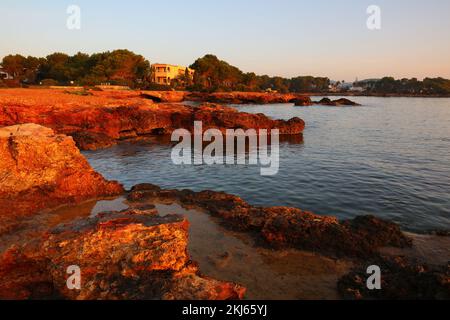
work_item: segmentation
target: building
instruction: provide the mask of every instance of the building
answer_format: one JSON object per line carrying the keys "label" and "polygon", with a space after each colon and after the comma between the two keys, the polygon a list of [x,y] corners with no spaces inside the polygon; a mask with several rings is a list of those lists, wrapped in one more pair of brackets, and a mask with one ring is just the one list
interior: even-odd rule
{"label": "building", "polygon": [[0,80],[12,80],[13,78],[10,74],[5,71],[4,69],[0,68]]}
{"label": "building", "polygon": [[360,93],[365,91],[366,90],[362,87],[353,85],[349,90],[349,91],[354,92],[360,92]]}
{"label": "building", "polygon": [[189,72],[189,76],[193,79],[195,71],[192,69],[182,66],[173,65],[167,64],[152,64],[152,82],[163,85],[170,85],[172,82],[174,80],[181,77],[184,77],[186,73],[187,68]]}
{"label": "building", "polygon": [[357,82],[356,85],[363,88],[365,90],[369,90],[373,89],[380,80],[381,79],[365,79],[367,80],[362,80]]}

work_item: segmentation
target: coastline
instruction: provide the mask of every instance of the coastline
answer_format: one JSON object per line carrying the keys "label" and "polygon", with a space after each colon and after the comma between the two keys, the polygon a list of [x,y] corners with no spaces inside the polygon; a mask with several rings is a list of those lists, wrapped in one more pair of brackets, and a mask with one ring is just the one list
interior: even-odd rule
{"label": "coastline", "polygon": [[[245,297],[245,286],[232,280],[207,277],[189,255],[189,220],[171,207],[167,215],[162,215],[156,204],[178,205],[185,210],[199,210],[213,218],[228,231],[238,231],[253,239],[257,247],[267,248],[271,253],[283,254],[290,249],[319,255],[318,264],[330,259],[353,264],[354,268],[339,268],[338,276],[332,279],[340,298],[351,299],[386,298],[374,296],[356,281],[368,260],[386,267],[394,285],[388,294],[400,299],[405,292],[415,299],[424,294],[435,295],[446,294],[445,281],[449,276],[443,266],[428,265],[426,261],[415,261],[417,254],[412,248],[418,236],[405,234],[396,224],[370,216],[362,216],[352,220],[340,221],[332,216],[320,216],[297,208],[281,207],[255,207],[232,195],[215,191],[165,190],[151,184],[137,185],[127,192],[116,182],[107,181],[92,169],[80,153],[70,135],[85,149],[110,146],[118,141],[168,133],[178,126],[190,126],[193,119],[201,119],[212,127],[282,127],[286,135],[300,135],[306,126],[303,120],[275,121],[266,117],[240,113],[233,109],[212,104],[194,108],[171,102],[156,102],[139,92],[100,92],[83,98],[62,92],[43,91],[47,95],[36,100],[31,96],[0,97],[3,104],[0,114],[2,149],[1,173],[9,178],[3,180],[0,198],[3,210],[1,235],[13,245],[0,256],[0,275],[5,281],[0,287],[0,296],[4,298],[117,299],[241,299]],[[43,211],[77,204],[106,196],[122,196],[127,198],[128,208],[115,208],[97,213],[69,216],[66,221],[35,231],[32,217]],[[78,295],[64,289],[65,270],[54,266],[64,266],[76,262],[88,271],[82,275],[90,282],[89,288]],[[270,94],[226,93],[215,99],[257,101],[290,101],[300,96]],[[412,287],[402,288],[404,274],[415,279],[417,268],[425,270],[426,281],[413,280]],[[213,260],[213,265],[226,265],[232,252]],[[16,242],[23,232],[31,234],[23,243]],[[164,96],[165,100],[180,99],[176,94]],[[383,254],[380,250],[389,246],[392,254]],[[400,258],[409,249],[412,258]],[[109,143],[104,144],[98,141],[99,135]],[[100,267],[101,275],[91,271]],[[108,127],[99,127],[97,123],[105,123]],[[80,246],[85,250],[74,254]],[[132,296],[133,289],[142,290]],[[35,162],[29,162],[30,153]],[[107,287],[101,283],[114,283]],[[120,268],[115,267],[120,260]]]}
{"label": "coastline", "polygon": [[444,98],[450,98],[450,95],[427,95],[413,94],[415,95],[409,94],[390,94],[362,93],[334,92],[326,92],[322,93],[305,93],[305,95],[314,96],[344,96],[365,97],[369,97],[392,98]]}

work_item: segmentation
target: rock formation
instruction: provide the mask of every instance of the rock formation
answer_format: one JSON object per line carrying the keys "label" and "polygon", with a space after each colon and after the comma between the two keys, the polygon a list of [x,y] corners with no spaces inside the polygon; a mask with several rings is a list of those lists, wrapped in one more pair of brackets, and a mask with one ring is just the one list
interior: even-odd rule
{"label": "rock formation", "polygon": [[305,96],[297,98],[293,101],[296,107],[297,106],[311,106],[312,104],[311,98],[306,96]]}
{"label": "rock formation", "polygon": [[359,106],[361,105],[350,100],[345,98],[341,98],[336,100],[332,100],[328,98],[324,98],[317,102],[313,102],[313,104],[315,104],[327,106]]}
{"label": "rock formation", "polygon": [[[136,210],[102,213],[95,217],[79,220],[69,224],[60,226],[48,232],[38,247],[12,248],[0,257],[0,299],[43,299],[52,298],[78,300],[96,300],[100,299],[115,300],[161,299],[166,300],[213,300],[242,299],[245,292],[244,288],[236,284],[224,282],[201,276],[195,263],[191,261],[187,249],[189,223],[183,217],[172,215],[162,217],[158,216],[151,210]],[[81,272],[81,290],[69,289],[67,285],[68,274],[66,269],[71,266],[77,266]]]}
{"label": "rock formation", "polygon": [[17,89],[20,100],[8,89],[8,93],[0,92],[0,126],[7,126],[28,123],[34,123],[49,127],[60,133],[72,136],[80,148],[87,150],[108,147],[123,139],[152,135],[170,134],[173,130],[181,128],[192,129],[195,120],[202,120],[205,130],[213,127],[222,130],[230,128],[279,129],[281,134],[302,134],[305,124],[300,118],[294,118],[288,121],[280,120],[271,120],[267,116],[260,114],[241,113],[232,108],[208,104],[197,107],[164,103],[156,104],[149,100],[128,92],[113,92],[109,93],[93,91],[94,96],[82,96],[70,95],[53,90],[23,90]]}
{"label": "rock formation", "polygon": [[295,106],[310,106],[314,105],[333,106],[359,106],[361,105],[350,100],[345,98],[341,98],[336,100],[332,100],[329,98],[324,98],[319,101],[312,101],[309,97],[303,96],[305,97],[301,97],[294,100]]}
{"label": "rock formation", "polygon": [[187,96],[187,99],[195,101],[218,103],[241,104],[262,104],[285,103],[293,102],[297,99],[301,99],[303,96],[298,94],[294,94],[288,93],[289,94],[271,93],[247,92],[226,92],[204,93],[192,93]]}
{"label": "rock formation", "polygon": [[[182,217],[173,215],[160,217],[151,206],[126,211],[104,213],[96,216],[77,220],[44,233],[38,232],[32,240],[11,248],[0,256],[0,299],[109,299],[242,299],[245,289],[237,285],[200,276],[197,266],[190,259],[187,249],[189,223]],[[8,234],[21,227],[22,216],[63,204],[70,204],[93,198],[117,195],[124,191],[121,185],[106,180],[92,169],[76,147],[72,138],[64,135],[55,134],[53,130],[33,123],[0,128],[0,234]],[[81,268],[82,290],[70,290],[66,284],[68,266],[77,266]]]}
{"label": "rock formation", "polygon": [[170,103],[183,102],[188,97],[189,93],[184,91],[141,91],[141,97],[152,100],[152,101],[160,103],[161,102],[166,103]]}
{"label": "rock formation", "polygon": [[106,181],[101,175],[94,171],[76,147],[72,138],[64,135],[55,134],[53,130],[34,124],[25,124],[10,127],[0,128],[0,216],[4,217],[10,215],[17,216],[23,214],[33,213],[45,208],[51,208],[62,204],[75,203],[92,198],[109,196],[121,194],[123,190],[122,186],[115,182]]}
{"label": "rock formation", "polygon": [[292,247],[307,250],[316,251],[334,256],[343,256],[364,258],[372,256],[382,247],[390,246],[397,247],[407,247],[411,245],[411,240],[402,233],[398,225],[370,216],[359,217],[353,220],[339,222],[335,217],[321,216],[295,208],[281,207],[264,208],[251,206],[239,197],[220,192],[206,191],[197,193],[189,190],[163,190],[156,186],[149,184],[142,184],[134,187],[128,195],[128,201],[138,202],[154,198],[165,199],[179,202],[186,206],[196,206],[204,209],[211,214],[222,218],[224,224],[232,228],[256,232],[269,244],[275,247]]}
{"label": "rock formation", "polygon": [[[349,274],[339,280],[338,287],[341,295],[346,299],[354,299],[359,300],[364,299],[401,300],[446,300],[450,299],[450,264],[444,267],[431,267],[425,264],[402,257],[379,257],[365,262],[363,266],[359,266]],[[373,265],[379,266],[382,272],[381,281],[381,290],[369,290],[366,283],[367,277],[367,267]]]}

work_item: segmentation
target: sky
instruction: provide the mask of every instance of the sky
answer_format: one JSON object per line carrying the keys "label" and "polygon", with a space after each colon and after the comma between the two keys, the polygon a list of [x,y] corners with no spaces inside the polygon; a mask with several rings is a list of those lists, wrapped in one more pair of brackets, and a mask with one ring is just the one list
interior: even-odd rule
{"label": "sky", "polygon": [[[129,0],[125,1],[89,0],[1,0],[0,57],[10,54],[20,53],[24,55],[45,56],[53,52],[62,52],[73,54],[80,51],[90,53],[126,48],[144,56],[152,62],[189,65],[202,56],[209,53],[213,54],[246,72],[291,77],[302,75],[326,76],[331,79],[351,81],[388,76],[399,78],[450,77],[450,0],[444,0],[280,0]],[[381,30],[368,30],[366,23],[369,16],[366,11],[369,5],[378,5],[381,10]],[[71,5],[78,5],[81,10],[81,30],[69,30],[66,23],[69,16],[66,9]]]}

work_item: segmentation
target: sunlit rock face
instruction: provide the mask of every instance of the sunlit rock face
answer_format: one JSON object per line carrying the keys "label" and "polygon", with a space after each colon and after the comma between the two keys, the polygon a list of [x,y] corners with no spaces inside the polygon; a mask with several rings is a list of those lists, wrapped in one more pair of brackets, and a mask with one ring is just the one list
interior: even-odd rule
{"label": "sunlit rock face", "polygon": [[122,186],[116,182],[110,182],[106,180],[98,173],[93,170],[87,161],[80,153],[71,137],[57,134],[51,129],[34,124],[26,124],[0,128],[0,216],[16,216],[33,213],[45,208],[51,208],[62,204],[75,203],[96,197],[117,195],[123,192]]}
{"label": "sunlit rock face", "polygon": [[[3,280],[0,286],[0,299],[54,298],[82,300],[113,299],[162,299],[166,300],[181,299],[194,299],[219,300],[244,298],[245,289],[237,284],[220,281],[200,276],[196,264],[192,262],[187,251],[189,223],[182,216],[170,215],[161,218],[151,209],[135,209],[119,212],[102,213],[94,217],[78,220],[49,231],[43,239],[38,251],[26,246],[22,248],[12,248],[0,257],[0,275]],[[76,266],[80,269],[81,285],[79,290],[73,290],[67,285],[68,275],[66,269],[71,266]]]}
{"label": "sunlit rock face", "polygon": [[[13,246],[0,256],[0,299],[40,299],[49,298],[86,300],[109,299],[241,299],[246,290],[241,286],[200,276],[196,264],[191,261],[187,251],[189,223],[184,217],[173,215],[159,217],[152,206],[120,212],[108,212],[92,217],[78,219],[38,235],[31,242]],[[77,203],[87,199],[121,194],[124,190],[118,183],[106,181],[102,176],[94,171],[76,147],[72,138],[65,135],[57,134],[51,129],[34,124],[25,124],[0,129],[0,233],[11,232],[21,227],[21,215],[28,215],[63,204]],[[75,291],[67,285],[68,276],[67,269],[74,265],[80,270],[81,288]]]}
{"label": "sunlit rock face", "polygon": [[[80,96],[66,93],[56,90],[27,90],[16,89],[12,91],[0,92],[0,126],[7,126],[30,123],[36,123],[53,129],[58,133],[72,136],[80,149],[87,150],[92,150],[109,147],[121,140],[156,135],[170,134],[175,130],[180,128],[191,130],[195,121],[202,121],[205,129],[214,128],[224,131],[229,128],[256,129],[279,129],[280,134],[294,135],[301,134],[305,127],[305,122],[297,117],[288,121],[280,120],[273,120],[261,114],[257,115],[239,112],[233,108],[208,104],[194,107],[177,103],[156,103],[151,98],[146,98],[150,93],[128,92],[93,92],[87,96]],[[152,93],[152,98],[155,94],[163,101],[170,101],[179,99],[185,94],[167,93]]]}
{"label": "sunlit rock face", "polygon": [[213,93],[192,93],[187,96],[187,100],[188,99],[199,101],[218,103],[245,104],[261,104],[282,103],[286,103],[293,102],[297,99],[301,98],[305,95],[290,93],[273,93],[266,92],[262,93],[256,92],[215,92]]}

